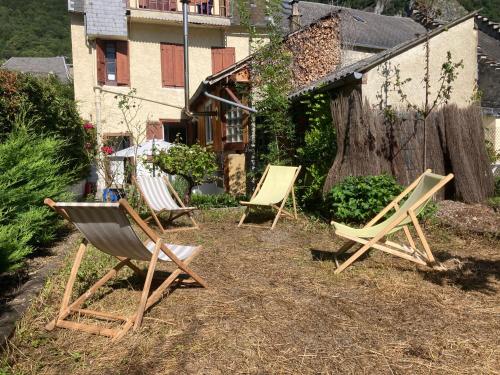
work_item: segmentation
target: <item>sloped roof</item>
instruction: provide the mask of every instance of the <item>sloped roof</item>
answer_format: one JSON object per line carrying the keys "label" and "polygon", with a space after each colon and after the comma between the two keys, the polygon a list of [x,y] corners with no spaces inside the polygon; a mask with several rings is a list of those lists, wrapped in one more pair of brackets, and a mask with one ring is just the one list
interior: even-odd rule
{"label": "sloped roof", "polygon": [[[360,79],[365,72],[377,66],[393,57],[398,55],[426,41],[426,36],[425,34],[399,44],[393,47],[352,64],[336,70],[322,78],[308,85],[297,90],[289,95],[289,98],[293,100],[303,95],[323,88],[339,86],[347,79]],[[431,38],[450,28],[463,22],[475,16],[476,11],[467,15],[445,25],[439,27],[429,32],[429,37]]]}
{"label": "sloped roof", "polygon": [[[364,11],[360,10],[305,1],[299,1],[298,5],[301,16],[301,23],[302,27],[307,26],[315,22],[319,19],[332,13],[338,13],[341,18],[341,28],[343,42],[354,46],[375,49],[384,49],[391,48],[403,42],[413,39],[418,36],[424,34],[426,30],[422,25],[410,18],[397,16],[387,16]],[[283,10],[287,21],[291,13],[291,7],[284,4]]]}
{"label": "sloped roof", "polygon": [[126,3],[122,0],[89,0],[85,2],[86,28],[87,36],[105,38],[103,37],[126,39],[128,35],[126,12]]}
{"label": "sloped roof", "polygon": [[69,82],[70,78],[69,71],[64,58],[65,57],[60,56],[56,57],[50,57],[46,58],[40,57],[13,57],[6,61],[2,66],[3,69],[25,73],[29,73],[34,75],[45,76],[53,74],[62,82]]}

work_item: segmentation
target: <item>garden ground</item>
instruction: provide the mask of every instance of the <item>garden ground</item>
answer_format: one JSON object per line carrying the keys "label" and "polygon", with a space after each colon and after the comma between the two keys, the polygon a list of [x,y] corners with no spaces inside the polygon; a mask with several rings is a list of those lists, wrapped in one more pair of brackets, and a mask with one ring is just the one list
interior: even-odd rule
{"label": "garden ground", "polygon": [[[279,222],[275,231],[236,227],[240,210],[213,210],[200,213],[202,230],[176,233],[167,238],[173,242],[204,245],[204,249],[191,266],[208,281],[209,289],[190,286],[178,287],[147,312],[141,330],[130,332],[121,342],[113,343],[107,338],[60,329],[48,333],[43,327],[55,315],[76,250],[74,239],[68,243],[73,249],[62,271],[53,276],[22,320],[0,363],[0,372],[27,374],[256,374],[363,373],[412,374],[429,373],[491,374],[500,372],[500,258],[498,237],[458,232],[436,223],[426,225],[425,229],[436,256],[447,267],[446,271],[430,270],[378,252],[373,252],[340,275],[334,275],[335,265],[330,254],[340,245],[326,225],[302,218],[297,222],[285,220]],[[140,296],[140,281],[127,271],[93,300],[93,306],[119,313],[131,312]],[[94,250],[87,258],[79,274],[77,289],[81,291],[100,275],[110,259]]]}

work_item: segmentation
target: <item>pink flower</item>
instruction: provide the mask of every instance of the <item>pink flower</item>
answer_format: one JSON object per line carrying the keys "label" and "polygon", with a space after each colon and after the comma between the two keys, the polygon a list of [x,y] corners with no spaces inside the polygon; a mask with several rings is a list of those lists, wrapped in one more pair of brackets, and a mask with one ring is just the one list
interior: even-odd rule
{"label": "pink flower", "polygon": [[92,123],[88,122],[87,121],[84,125],[84,129],[87,130],[94,129],[94,125]]}
{"label": "pink flower", "polygon": [[112,147],[108,146],[103,146],[102,148],[101,146],[101,150],[104,154],[108,155],[111,155],[114,151]]}

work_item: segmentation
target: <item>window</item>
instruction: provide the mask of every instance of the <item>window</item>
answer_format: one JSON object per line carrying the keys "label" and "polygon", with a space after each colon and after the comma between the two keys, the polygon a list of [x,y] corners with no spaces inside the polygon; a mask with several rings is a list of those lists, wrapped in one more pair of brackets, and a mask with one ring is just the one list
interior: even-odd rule
{"label": "window", "polygon": [[109,85],[130,86],[128,42],[126,41],[97,40],[96,44],[97,66],[97,80],[100,85]]}
{"label": "window", "polygon": [[115,42],[107,41],[105,44],[105,59],[106,81],[107,84],[114,83],[116,84],[116,46]]}
{"label": "window", "polygon": [[162,87],[184,87],[184,50],[183,45],[161,43],[161,56],[162,78]]}
{"label": "window", "polygon": [[131,136],[128,134],[115,134],[105,133],[103,136],[103,146],[107,146],[112,148],[114,153],[115,152],[120,151],[131,146],[132,144],[131,140]]}
{"label": "window", "polygon": [[214,6],[213,5],[213,0],[194,0],[195,12],[199,14],[210,15],[212,15]]}
{"label": "window", "polygon": [[[207,145],[213,143],[213,122],[212,116],[208,115],[206,116],[205,117],[205,141]],[[205,110],[207,112],[211,112],[212,110],[211,102],[210,102],[206,105]]]}
{"label": "window", "polygon": [[178,140],[182,143],[187,144],[187,130],[185,124],[181,122],[175,121],[166,121],[163,123],[164,131],[164,140],[168,142],[173,143]]}
{"label": "window", "polygon": [[212,47],[212,73],[214,74],[227,68],[235,63],[235,47],[227,47],[223,48],[219,47]]}
{"label": "window", "polygon": [[243,142],[243,113],[241,108],[233,106],[228,106],[226,114],[226,143],[234,143]]}

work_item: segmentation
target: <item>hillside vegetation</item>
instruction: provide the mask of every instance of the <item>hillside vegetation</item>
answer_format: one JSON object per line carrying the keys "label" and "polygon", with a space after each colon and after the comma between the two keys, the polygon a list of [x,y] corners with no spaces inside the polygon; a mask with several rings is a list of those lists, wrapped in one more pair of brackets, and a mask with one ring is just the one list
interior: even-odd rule
{"label": "hillside vegetation", "polygon": [[[341,0],[333,3],[335,5],[339,5],[353,8],[373,11],[377,3],[384,3],[384,9],[383,14],[391,15],[400,14],[404,14],[409,8],[410,0]],[[500,22],[500,0],[438,0],[447,10],[455,4],[457,8],[463,7],[468,11],[472,11],[481,9],[481,14],[496,22]],[[331,4],[330,0],[309,0],[307,1]],[[456,10],[460,13],[460,9]]]}
{"label": "hillside vegetation", "polygon": [[41,57],[54,56],[64,56],[71,57],[69,17],[67,10],[67,0],[0,0],[0,61],[15,56],[37,56]]}

